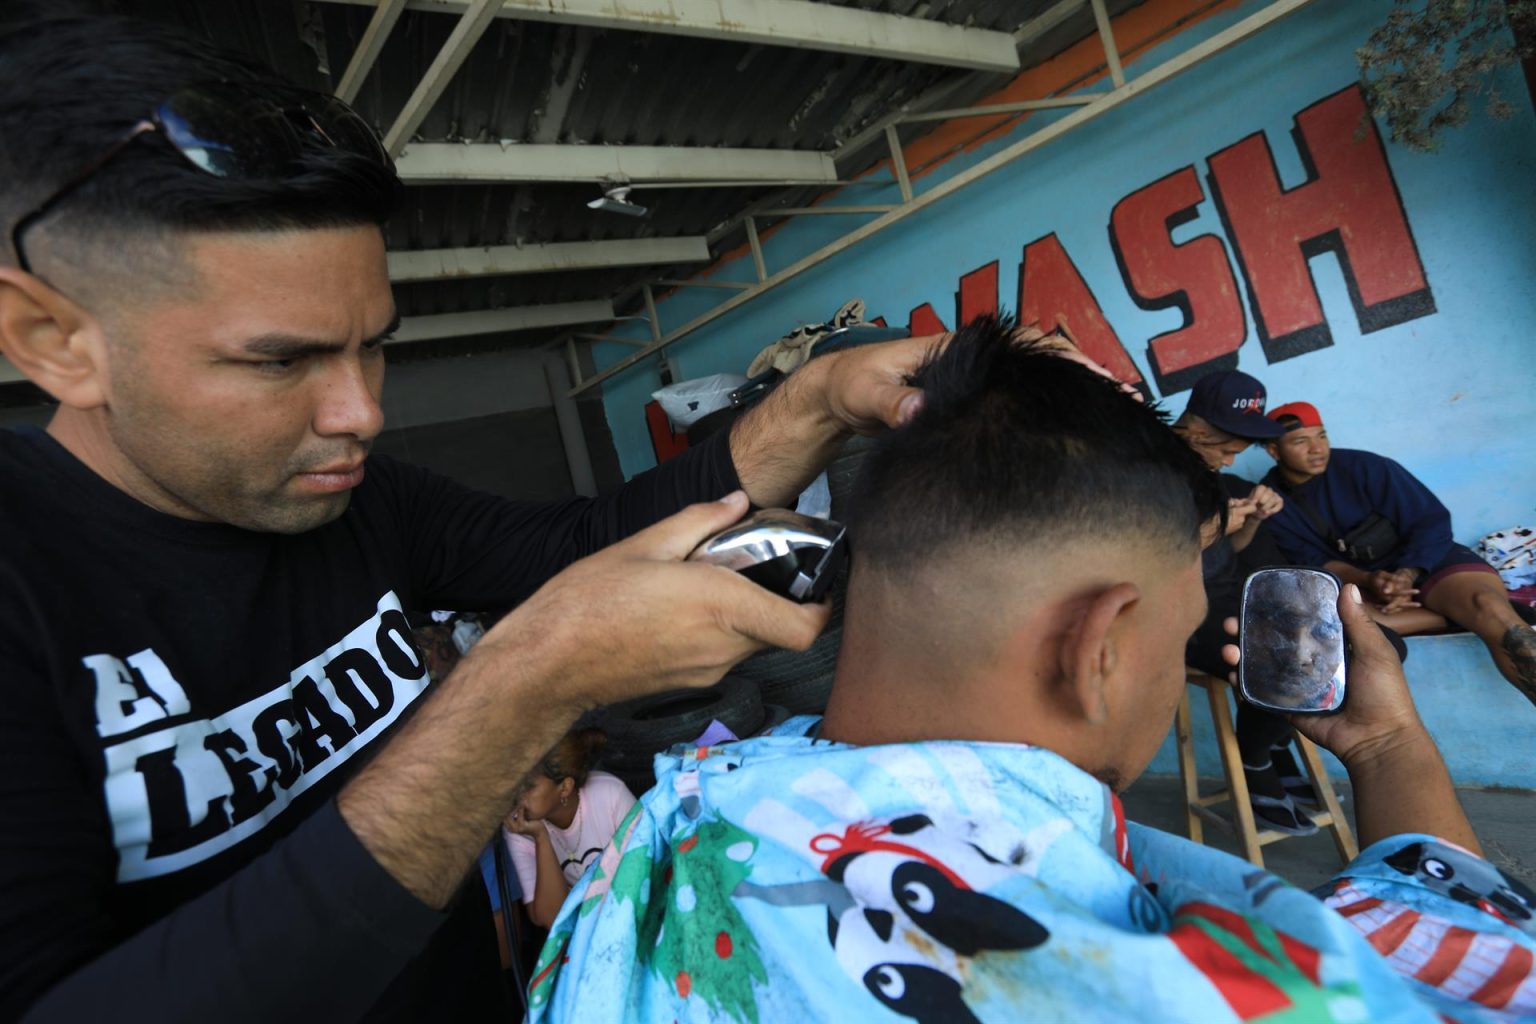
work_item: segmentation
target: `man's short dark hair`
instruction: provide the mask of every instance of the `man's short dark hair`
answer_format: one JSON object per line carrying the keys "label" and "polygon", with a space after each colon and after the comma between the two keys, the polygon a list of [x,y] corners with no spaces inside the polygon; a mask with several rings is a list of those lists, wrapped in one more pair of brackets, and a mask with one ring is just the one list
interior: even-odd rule
{"label": "man's short dark hair", "polygon": [[[238,88],[293,88],[270,69],[171,27],[120,16],[73,13],[53,16],[30,13],[38,8],[25,4],[0,19],[0,208],[5,230],[150,115],[161,102],[184,87],[227,82]],[[78,244],[98,239],[110,245],[134,233],[163,234],[167,231],[263,231],[383,224],[396,204],[401,186],[392,169],[379,160],[321,145],[307,146],[283,180],[229,180],[198,171],[157,132],[140,136],[38,224],[34,232]],[[0,261],[14,262],[16,254],[6,249]]]}
{"label": "man's short dark hair", "polygon": [[898,575],[959,543],[976,546],[1097,542],[1110,547],[1137,539],[1174,554],[1198,548],[1200,524],[1226,511],[1219,479],[1169,426],[1165,412],[1124,395],[1116,383],[1031,342],[1018,342],[1011,319],[981,318],[967,325],[914,375],[925,396],[921,410],[909,424],[886,435],[866,459],[856,485],[849,527],[858,561]]}

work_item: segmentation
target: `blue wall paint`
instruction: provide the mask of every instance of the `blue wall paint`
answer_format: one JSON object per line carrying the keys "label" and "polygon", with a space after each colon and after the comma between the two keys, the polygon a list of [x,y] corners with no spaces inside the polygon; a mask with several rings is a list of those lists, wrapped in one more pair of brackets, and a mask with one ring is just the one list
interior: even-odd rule
{"label": "blue wall paint", "polygon": [[[670,356],[678,379],[743,369],[759,349],[795,325],[824,319],[849,297],[864,297],[870,314],[904,324],[909,310],[927,301],[951,323],[958,277],[997,259],[1001,304],[1014,306],[1022,246],[1055,231],[1144,375],[1150,377],[1145,339],[1180,326],[1177,310],[1145,311],[1133,303],[1113,259],[1106,228],[1115,201],[1181,167],[1194,164],[1207,194],[1196,219],[1173,232],[1176,243],[1207,232],[1227,239],[1208,193],[1206,157],[1258,129],[1266,132],[1284,186],[1301,184],[1305,175],[1290,133],[1295,113],[1354,80],[1353,51],[1388,14],[1391,0],[1359,0],[1348,4],[1318,3],[794,280],[673,346]],[[1362,336],[1334,256],[1315,257],[1311,265],[1335,345],[1268,366],[1250,325],[1239,366],[1266,381],[1273,402],[1307,398],[1322,409],[1336,443],[1392,455],[1421,477],[1453,509],[1458,540],[1532,518],[1536,497],[1536,344],[1529,335],[1536,320],[1536,126],[1523,82],[1512,72],[1499,85],[1518,110],[1511,121],[1478,120],[1447,135],[1441,152],[1420,155],[1389,144],[1388,155],[1438,308],[1433,315]],[[658,383],[653,369],[642,365],[605,384],[605,403],[623,467],[631,475],[654,462],[640,409]],[[765,241],[769,267],[781,267],[837,236],[843,218],[800,218]],[[1195,26],[1130,67],[1131,78],[1263,6],[1254,2]],[[659,303],[663,326],[675,327],[721,301],[721,292],[685,289]],[[1016,133],[949,162],[917,184],[920,192],[1049,122],[1037,116]],[[854,203],[890,201],[895,186],[851,189],[833,201]],[[1239,460],[1238,471],[1255,478],[1268,468],[1268,458],[1256,449]],[[598,366],[610,365],[633,350],[612,344],[597,346]],[[743,258],[719,271],[721,279],[750,280],[751,261]],[[1185,399],[1181,393],[1167,403],[1177,413]]]}

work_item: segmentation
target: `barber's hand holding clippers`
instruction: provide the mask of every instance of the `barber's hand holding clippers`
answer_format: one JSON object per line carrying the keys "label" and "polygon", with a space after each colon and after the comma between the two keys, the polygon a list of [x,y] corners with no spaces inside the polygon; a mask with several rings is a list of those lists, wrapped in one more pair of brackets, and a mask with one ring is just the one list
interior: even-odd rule
{"label": "barber's hand holding clippers", "polygon": [[[674,688],[705,686],[717,681],[735,664],[766,645],[800,650],[809,646],[824,628],[831,612],[825,604],[802,605],[778,596],[733,572],[683,560],[703,541],[741,519],[749,504],[740,490],[716,502],[693,505],[643,531],[571,565],[548,582],[518,610],[519,634],[529,628],[563,640],[562,676],[571,685],[558,696],[579,710]],[[475,650],[488,645],[486,655],[498,652],[498,628],[493,628]]]}
{"label": "barber's hand holding clippers", "polygon": [[[1359,589],[1353,584],[1342,586],[1337,606],[1350,650],[1348,669],[1348,696],[1338,714],[1286,716],[1301,734],[1334,754],[1346,767],[1354,790],[1357,828],[1362,847],[1385,837],[1406,832],[1429,833],[1480,853],[1480,847],[1459,803],[1440,752],[1419,717],[1408,688],[1400,659],[1375,622],[1368,616]],[[1238,646],[1225,645],[1222,657],[1235,667],[1240,659]],[[1237,636],[1238,620],[1230,617],[1223,624],[1230,635]],[[1236,672],[1228,677],[1236,685]]]}

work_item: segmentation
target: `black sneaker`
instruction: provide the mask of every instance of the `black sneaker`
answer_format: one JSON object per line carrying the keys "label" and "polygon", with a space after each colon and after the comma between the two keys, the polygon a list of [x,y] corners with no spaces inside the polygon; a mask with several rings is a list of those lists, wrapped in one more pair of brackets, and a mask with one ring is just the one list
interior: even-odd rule
{"label": "black sneaker", "polygon": [[1311,780],[1305,776],[1293,753],[1289,742],[1271,748],[1272,764],[1279,777],[1282,786],[1285,792],[1299,809],[1318,811],[1322,809],[1323,805],[1312,784]]}
{"label": "black sneaker", "polygon": [[1319,828],[1307,814],[1298,808],[1290,797],[1276,798],[1251,793],[1250,800],[1257,826],[1262,829],[1270,829],[1294,836],[1307,836],[1317,833]]}

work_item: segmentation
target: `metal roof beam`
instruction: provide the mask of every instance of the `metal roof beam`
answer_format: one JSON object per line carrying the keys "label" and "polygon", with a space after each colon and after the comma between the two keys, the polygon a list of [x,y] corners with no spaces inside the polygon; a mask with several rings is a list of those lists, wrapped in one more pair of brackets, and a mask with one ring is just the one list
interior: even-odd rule
{"label": "metal roof beam", "polygon": [[377,60],[389,35],[405,8],[405,0],[381,0],[378,5],[336,89],[336,96],[348,104],[355,100],[363,81]]}
{"label": "metal roof beam", "polygon": [[598,241],[555,243],[534,245],[400,251],[388,253],[389,275],[392,282],[426,281],[513,274],[526,274],[619,267],[708,262],[711,257],[706,239],[701,235],[667,238],[619,239]]}
{"label": "metal roof beam", "polygon": [[430,111],[497,13],[500,0],[469,0],[461,5],[462,15],[384,138],[385,149],[392,155],[398,155]]}
{"label": "metal roof beam", "polygon": [[[1098,94],[1093,102],[1016,141],[960,173],[941,182],[874,220],[805,256],[748,289],[738,293],[574,386],[572,397],[598,385],[662,351],[670,345],[875,234],[940,201],[1091,120],[1152,89],[1206,59],[1266,29],[1313,0],[1272,0],[1254,13],[1109,92]],[[749,217],[749,237],[753,231]]]}
{"label": "metal roof beam", "polygon": [[1019,50],[1026,50],[1049,32],[1064,22],[1082,8],[1088,0],[1061,0],[1020,27],[1014,34],[1015,43]]}
{"label": "metal roof beam", "polygon": [[[798,0],[501,0],[497,16],[602,28],[689,36],[751,44],[791,47],[1006,73],[1016,72],[1020,66],[1012,34],[910,17]],[[409,0],[409,9],[460,14],[480,0]],[[372,5],[377,0],[327,0],[334,3]]]}
{"label": "metal roof beam", "polygon": [[609,179],[721,184],[729,182],[737,186],[761,183],[780,184],[787,180],[812,184],[836,183],[836,169],[829,154],[811,151],[739,149],[698,147],[575,145],[422,143],[409,146],[397,161],[397,171],[408,185],[422,185],[472,182],[598,182]]}
{"label": "metal roof beam", "polygon": [[610,321],[615,319],[611,300],[594,300],[411,317],[404,319],[389,343],[394,344],[442,338],[449,338]]}

